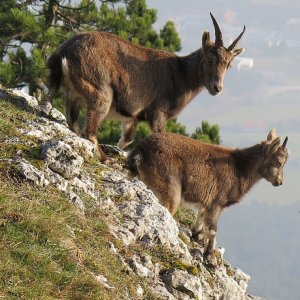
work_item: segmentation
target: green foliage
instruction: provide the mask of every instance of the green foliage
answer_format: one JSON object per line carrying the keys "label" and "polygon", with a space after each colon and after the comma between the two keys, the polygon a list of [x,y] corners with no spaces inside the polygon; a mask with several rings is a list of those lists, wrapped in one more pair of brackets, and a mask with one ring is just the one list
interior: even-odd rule
{"label": "green foliage", "polygon": [[168,45],[168,49],[171,51],[178,51],[178,49],[181,49],[181,42],[177,34],[176,35],[176,31],[174,23],[172,21],[168,21],[161,31],[160,32],[160,38],[163,40],[164,44]]}
{"label": "green foliage", "polygon": [[145,122],[142,122],[138,124],[135,138],[133,144],[132,142],[132,146],[139,142],[141,140],[145,137],[149,135],[151,132],[149,125]]}
{"label": "green foliage", "polygon": [[105,120],[101,126],[101,129],[98,133],[98,137],[102,144],[110,144],[115,145],[117,144],[119,140],[121,135],[120,122],[118,121],[109,120]]}
{"label": "green foliage", "polygon": [[[201,127],[197,127],[194,133],[190,135],[186,132],[186,127],[180,123],[176,119],[172,119],[167,122],[166,127],[166,132],[169,132],[191,137],[191,138],[202,141],[207,143],[220,144],[219,126],[215,124],[211,126],[208,121],[202,121]],[[98,134],[99,141],[104,144],[108,144],[117,145],[121,135],[120,122],[116,121],[106,120],[102,125]],[[137,127],[136,134],[135,138],[133,142],[129,147],[131,148],[146,136],[150,135],[151,131],[148,123],[144,122],[140,122]]]}
{"label": "green foliage", "polygon": [[178,122],[177,121],[176,119],[172,119],[168,121],[166,125],[166,132],[170,132],[180,134],[186,136],[188,136],[188,133],[186,131],[186,127]]}
{"label": "green foliage", "polygon": [[13,65],[8,63],[0,62],[0,75],[1,81],[3,85],[8,85],[9,83],[13,81],[14,77],[13,69]]}
{"label": "green foliage", "polygon": [[196,219],[196,212],[190,209],[186,209],[180,208],[182,209],[178,209],[175,215],[175,218],[178,223],[188,228],[192,229],[192,225],[195,223]]}
{"label": "green foliage", "polygon": [[201,126],[202,127],[197,127],[194,133],[192,133],[191,137],[194,139],[203,141],[204,142],[215,144],[220,144],[219,126],[215,124],[211,125],[207,122],[209,121],[202,121]]}
{"label": "green foliage", "polygon": [[114,33],[137,44],[150,47],[176,51],[180,50],[180,39],[173,23],[169,20],[159,33],[154,30],[153,26],[157,17],[157,10],[148,8],[145,0],[134,0],[126,1],[118,0],[104,1],[98,6],[94,0],[67,1],[61,0],[34,0],[30,1],[18,0],[1,0],[0,7],[0,82],[8,87],[22,87],[28,85],[31,94],[37,94],[37,90],[42,90],[43,85],[46,81],[46,58],[66,39],[79,31],[103,30]]}

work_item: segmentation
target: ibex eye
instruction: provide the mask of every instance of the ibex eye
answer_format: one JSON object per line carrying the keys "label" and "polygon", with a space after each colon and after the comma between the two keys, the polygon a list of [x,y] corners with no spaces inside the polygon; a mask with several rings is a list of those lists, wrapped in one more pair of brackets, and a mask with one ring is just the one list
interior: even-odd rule
{"label": "ibex eye", "polygon": [[278,168],[280,168],[282,166],[281,162],[274,162],[274,164],[273,165]]}

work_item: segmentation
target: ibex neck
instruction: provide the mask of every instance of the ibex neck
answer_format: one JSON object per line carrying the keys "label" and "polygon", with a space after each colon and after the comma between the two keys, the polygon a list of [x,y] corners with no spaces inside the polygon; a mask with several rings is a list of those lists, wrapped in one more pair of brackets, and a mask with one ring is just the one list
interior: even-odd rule
{"label": "ibex neck", "polygon": [[204,86],[203,81],[202,69],[203,69],[202,65],[203,53],[202,48],[199,49],[186,56],[182,57],[179,58],[181,67],[186,84],[191,90],[196,90],[200,89]]}
{"label": "ibex neck", "polygon": [[238,180],[240,181],[242,189],[241,190],[241,196],[247,192],[248,192],[251,187],[261,179],[262,179],[261,170],[264,160],[263,147],[260,143],[256,145],[248,148],[236,150],[233,153]]}

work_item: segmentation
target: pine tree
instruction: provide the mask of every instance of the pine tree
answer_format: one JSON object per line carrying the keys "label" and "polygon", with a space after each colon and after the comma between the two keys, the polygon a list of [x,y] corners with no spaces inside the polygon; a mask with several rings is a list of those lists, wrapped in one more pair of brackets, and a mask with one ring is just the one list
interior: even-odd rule
{"label": "pine tree", "polygon": [[[220,139],[219,126],[215,124],[210,125],[208,121],[202,121],[201,127],[197,127],[193,133],[189,135],[186,130],[186,127],[177,121],[177,119],[172,119],[167,122],[166,127],[166,132],[169,132],[184,135],[203,142],[215,144],[220,144]],[[106,120],[101,127],[101,129],[98,134],[98,137],[102,143],[117,145],[121,135],[120,122],[116,121],[111,121]],[[140,122],[137,127],[136,134],[134,141],[130,144],[129,148],[131,148],[135,145],[141,140],[145,137],[151,134],[151,130],[147,122]]]}
{"label": "pine tree", "polygon": [[82,31],[100,30],[114,33],[137,44],[173,51],[180,51],[180,39],[173,23],[169,20],[159,34],[153,28],[157,14],[157,10],[148,8],[145,0],[131,0],[127,1],[115,0],[98,2],[98,6],[94,0],[82,0],[78,2],[59,0],[1,0],[0,7],[0,82],[7,87],[18,87],[29,86],[29,93],[39,98],[45,86],[47,71],[45,64],[47,58],[59,44],[77,32]]}
{"label": "pine tree", "polygon": [[202,127],[197,127],[194,133],[192,133],[191,137],[194,139],[209,143],[216,144],[220,144],[219,126],[215,124],[214,125],[210,125],[208,121],[202,121],[201,126]]}
{"label": "pine tree", "polygon": [[[61,43],[76,33],[82,31],[100,30],[110,32],[139,45],[166,50],[173,52],[181,50],[181,42],[173,21],[168,21],[158,33],[153,27],[157,17],[157,10],[148,8],[145,0],[130,0],[126,1],[118,0],[104,1],[84,0],[76,1],[56,0],[0,0],[0,82],[3,86],[18,88],[28,86],[30,94],[40,99],[45,88],[47,73],[46,62],[47,58],[57,47]],[[101,143],[117,144],[121,133],[120,122],[114,121],[106,121],[102,124],[99,136]],[[220,143],[219,130],[217,125],[210,126],[207,122],[202,122],[202,127],[197,129],[192,135],[193,138],[215,143]],[[185,127],[174,119],[167,122],[166,131],[181,134],[188,136]],[[133,145],[151,132],[148,124],[142,122],[138,125],[136,137]],[[62,99],[55,99],[54,104],[63,111]]]}

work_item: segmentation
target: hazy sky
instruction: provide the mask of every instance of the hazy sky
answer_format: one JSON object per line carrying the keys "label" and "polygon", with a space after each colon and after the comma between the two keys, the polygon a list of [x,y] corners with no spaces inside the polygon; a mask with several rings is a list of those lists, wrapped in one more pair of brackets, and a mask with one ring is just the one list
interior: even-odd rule
{"label": "hazy sky", "polygon": [[[284,182],[283,187],[275,188],[263,180],[248,193],[242,203],[228,209],[221,219],[218,235],[219,245],[225,246],[227,255],[233,265],[241,267],[253,277],[250,291],[269,300],[299,300],[299,277],[300,263],[298,258],[300,251],[300,188],[298,183],[300,176],[300,18],[300,0],[280,0],[219,1],[179,0],[168,1],[154,0],[147,0],[148,6],[158,10],[157,29],[161,28],[166,21],[170,19],[174,21],[182,39],[182,51],[177,55],[185,55],[199,48],[203,31],[209,30],[214,38],[214,31],[209,12],[213,13],[221,28],[226,46],[240,33],[245,24],[246,31],[239,45],[247,50],[227,73],[222,94],[216,97],[211,96],[206,92],[199,94],[179,116],[179,121],[187,126],[190,132],[204,120],[220,125],[222,144],[233,147],[241,147],[250,146],[265,139],[270,129],[275,127],[279,135],[288,137],[289,159],[285,167]],[[241,67],[241,59],[246,63]]]}

